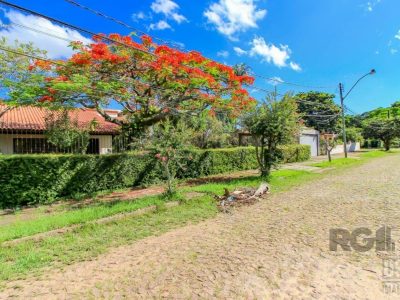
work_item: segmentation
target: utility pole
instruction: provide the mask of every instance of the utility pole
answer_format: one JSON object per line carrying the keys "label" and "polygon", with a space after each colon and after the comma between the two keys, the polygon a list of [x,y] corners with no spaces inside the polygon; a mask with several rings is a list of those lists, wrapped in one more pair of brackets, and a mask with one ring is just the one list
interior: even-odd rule
{"label": "utility pole", "polygon": [[341,83],[339,83],[340,99],[341,103],[342,117],[342,132],[343,136],[344,148],[345,158],[349,157],[348,156],[347,149],[347,140],[346,133],[345,114],[344,105],[343,88],[343,84]]}
{"label": "utility pole", "polygon": [[376,74],[376,70],[372,69],[371,71],[359,78],[346,94],[347,95],[343,95],[343,84],[339,82],[340,99],[341,103],[342,117],[342,123],[343,136],[344,148],[345,158],[347,158],[348,157],[347,148],[346,126],[345,122],[345,118],[344,101],[347,97],[361,80],[369,75],[373,75]]}

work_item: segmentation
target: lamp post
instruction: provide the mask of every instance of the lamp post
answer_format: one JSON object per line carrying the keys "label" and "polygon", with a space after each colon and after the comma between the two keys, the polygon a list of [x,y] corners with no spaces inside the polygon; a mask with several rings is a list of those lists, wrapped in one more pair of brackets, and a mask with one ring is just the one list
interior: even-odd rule
{"label": "lamp post", "polygon": [[345,117],[344,105],[344,101],[351,92],[355,87],[361,80],[369,75],[373,75],[377,72],[375,71],[377,70],[373,69],[371,71],[359,78],[346,94],[343,96],[344,89],[342,83],[339,83],[340,99],[341,103],[342,117],[342,130],[343,136],[344,148],[345,158],[347,158],[348,157],[347,144],[346,130]]}

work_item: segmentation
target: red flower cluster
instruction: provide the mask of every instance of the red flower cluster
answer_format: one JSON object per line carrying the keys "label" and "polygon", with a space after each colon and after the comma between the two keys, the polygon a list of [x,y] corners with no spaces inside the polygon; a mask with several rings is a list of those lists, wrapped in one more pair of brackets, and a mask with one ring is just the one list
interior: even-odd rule
{"label": "red flower cluster", "polygon": [[52,66],[52,63],[50,61],[40,60],[35,60],[33,64],[28,67],[28,70],[31,71],[37,68],[39,69],[46,70],[50,70]]}
{"label": "red flower cluster", "polygon": [[38,102],[42,103],[47,102],[53,102],[54,100],[54,98],[53,97],[48,95],[43,95],[45,96],[41,96],[38,101]]}
{"label": "red flower cluster", "polygon": [[[115,83],[117,91],[123,94],[122,98],[128,98],[130,93],[136,92],[131,98],[139,103],[139,112],[142,102],[146,102],[146,105],[157,106],[160,112],[161,107],[171,105],[168,101],[173,101],[171,108],[176,109],[180,107],[197,109],[205,104],[213,108],[227,108],[233,111],[238,111],[254,104],[255,101],[242,86],[254,84],[254,78],[246,75],[238,77],[232,67],[210,60],[197,51],[184,52],[164,45],[158,45],[153,42],[152,38],[146,35],[142,36],[139,41],[134,37],[114,33],[109,35],[99,34],[93,37],[94,43],[89,45],[78,43],[72,43],[73,49],[77,51],[68,61],[65,67],[61,66],[53,69],[58,75],[48,80],[48,96],[42,96],[40,102],[51,101],[58,95],[51,87],[52,83],[73,80],[73,74],[82,74],[97,85],[99,78],[106,83]],[[45,70],[52,69],[51,63],[41,61],[33,64],[29,69],[39,68]],[[184,98],[191,99],[184,102],[175,101],[173,94],[178,94]],[[165,90],[172,94],[164,98],[160,90]],[[212,108],[209,114],[213,114]]]}

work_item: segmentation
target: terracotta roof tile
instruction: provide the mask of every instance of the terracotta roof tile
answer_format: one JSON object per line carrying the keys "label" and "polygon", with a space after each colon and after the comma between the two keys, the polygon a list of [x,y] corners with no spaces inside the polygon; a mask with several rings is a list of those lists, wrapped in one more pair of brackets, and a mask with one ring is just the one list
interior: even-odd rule
{"label": "terracotta roof tile", "polygon": [[[26,130],[43,131],[46,129],[45,122],[45,117],[51,112],[48,109],[39,107],[29,106],[24,106],[20,107],[16,107],[8,111],[2,116],[0,118],[0,129],[7,130]],[[77,108],[70,111],[70,116],[72,120],[77,120],[79,125],[79,126],[86,127],[95,119],[97,123],[96,129],[90,133],[95,134],[116,134],[119,130],[119,126],[113,123],[106,121],[97,111],[90,109]],[[6,109],[6,105],[0,103],[0,113]]]}

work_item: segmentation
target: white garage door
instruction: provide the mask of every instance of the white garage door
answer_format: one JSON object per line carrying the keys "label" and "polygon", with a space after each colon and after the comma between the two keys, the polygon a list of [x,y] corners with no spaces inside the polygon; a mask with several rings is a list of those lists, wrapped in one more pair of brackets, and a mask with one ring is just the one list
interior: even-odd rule
{"label": "white garage door", "polygon": [[318,135],[314,135],[302,134],[300,137],[300,144],[305,145],[310,145],[311,149],[311,157],[318,156]]}

